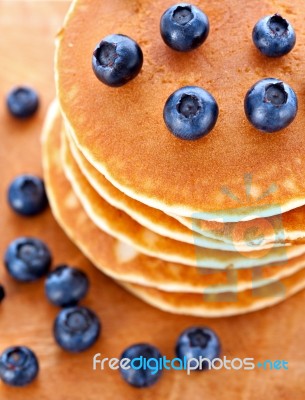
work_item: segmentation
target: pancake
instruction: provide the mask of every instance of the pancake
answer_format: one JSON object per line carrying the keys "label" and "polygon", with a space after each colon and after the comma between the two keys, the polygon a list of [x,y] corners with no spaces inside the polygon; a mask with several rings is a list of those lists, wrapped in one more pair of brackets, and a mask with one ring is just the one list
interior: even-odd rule
{"label": "pancake", "polygon": [[202,239],[194,234],[194,245],[179,242],[156,234],[139,224],[125,213],[113,207],[102,198],[99,195],[90,185],[86,179],[82,174],[77,164],[69,151],[68,146],[63,146],[63,162],[66,175],[72,186],[74,191],[85,209],[89,217],[98,227],[120,240],[134,247],[139,251],[145,254],[157,257],[167,261],[180,263],[193,266],[222,269],[232,266],[237,269],[254,267],[276,262],[282,262],[305,253],[305,245],[300,245],[285,247],[279,247],[263,250],[245,252],[216,250],[197,246],[197,243]]}
{"label": "pancake", "polygon": [[[180,223],[173,218],[164,213],[159,210],[149,207],[127,196],[116,188],[88,162],[78,149],[65,129],[65,134],[69,141],[69,147],[74,159],[77,163],[79,168],[90,184],[100,196],[113,206],[125,212],[136,221],[140,224],[156,233],[170,238],[176,240],[192,244],[196,241],[196,246],[222,250],[236,251],[237,246],[239,251],[247,251],[260,250],[278,246],[283,246],[290,243],[284,240],[284,231],[277,228],[277,238],[274,238],[276,232],[273,232],[273,241],[269,240],[268,236],[262,241],[255,242],[255,238],[246,243],[244,237],[236,242],[233,240],[222,241],[209,237],[210,231],[206,236],[203,227],[214,229],[214,225],[223,229],[225,225],[216,222],[198,221],[200,220],[188,221],[185,224],[189,229],[183,226],[184,222]],[[257,228],[259,229],[260,220],[252,220],[257,222]],[[192,230],[194,224],[196,229]],[[273,219],[278,221],[278,217]],[[233,227],[231,223],[231,233]],[[247,225],[250,223],[241,223]],[[274,223],[271,227],[276,226]]]}
{"label": "pancake", "polygon": [[[293,210],[286,213],[277,215],[270,217],[259,217],[255,219],[236,222],[207,221],[205,220],[178,216],[174,214],[169,214],[184,226],[200,234],[205,235],[216,240],[230,244],[234,243],[235,245],[240,246],[247,244],[251,246],[251,242],[260,234],[263,234],[264,242],[266,245],[278,242],[287,243],[291,243],[291,239],[290,236],[283,226],[283,215],[295,211]],[[253,233],[248,240],[245,240],[246,233],[250,228]],[[302,233],[289,232],[289,234],[299,237]]]}
{"label": "pancake", "polygon": [[[175,219],[162,212],[159,210],[149,207],[127,196],[113,185],[91,165],[78,149],[66,129],[65,134],[69,141],[69,146],[73,156],[83,174],[91,185],[98,193],[102,197],[113,206],[125,212],[140,224],[158,234],[180,241],[187,243],[194,243],[194,236],[192,230],[187,228]],[[222,245],[222,242],[213,240],[209,241],[209,238],[202,237],[202,243],[209,242],[219,249]],[[231,248],[233,247],[229,244]]]}
{"label": "pancake", "polygon": [[[165,291],[137,284],[118,281],[118,283],[140,298],[153,305],[164,310],[182,314],[194,315],[204,317],[219,317],[235,315],[257,310],[280,302],[305,287],[305,269],[297,273],[288,278],[268,284],[260,288],[242,291],[236,294],[230,293],[215,293],[207,294],[203,288],[203,293],[177,293]],[[61,164],[59,149],[60,145],[60,135],[55,125],[50,125],[50,115],[45,126],[43,138],[43,148],[45,179],[51,206],[55,215],[68,234],[75,238],[80,235],[90,247],[97,237],[99,238],[96,250],[102,258],[104,266],[100,268],[104,271],[109,271],[107,267],[109,256],[112,252],[108,240],[115,240],[100,231],[97,236],[87,225],[86,215],[82,210],[75,196],[69,187],[69,183],[65,178]],[[173,270],[177,271],[176,265]],[[130,249],[128,255],[130,259]]]}
{"label": "pancake", "polygon": [[[176,240],[194,245],[194,241],[197,246],[221,250],[236,251],[235,243],[225,242],[204,236],[185,228],[173,218],[168,216],[160,211],[147,206],[135,200],[130,198],[116,188],[91,166],[85,158],[81,154],[73,142],[69,137],[69,149],[80,170],[93,188],[103,199],[113,206],[123,211],[141,225],[157,234]],[[290,244],[283,241],[267,243],[264,241],[256,243],[254,241],[250,244],[238,243],[238,251],[248,251],[261,250]],[[65,132],[66,138],[68,135]]]}
{"label": "pancake", "polygon": [[[124,211],[139,223],[155,232],[173,239],[189,243],[194,243],[194,231],[202,236],[202,239],[197,236],[196,245],[209,248],[213,248],[225,250],[233,250],[252,251],[254,247],[261,249],[269,248],[275,245],[280,245],[297,243],[302,244],[305,240],[305,207],[301,207],[276,216],[265,218],[259,218],[249,221],[245,221],[239,222],[237,228],[236,223],[225,223],[186,218],[175,215],[169,216],[156,209],[147,206],[127,196],[114,187],[111,183],[92,166],[77,148],[69,134],[65,131],[69,140],[69,145],[74,158],[82,172],[95,190],[111,204],[116,207]],[[263,241],[257,241],[257,237],[263,234]],[[252,236],[247,233],[252,231]],[[175,219],[181,223],[175,223]]]}
{"label": "pancake", "polygon": [[[213,221],[208,221],[174,215],[170,216],[158,210],[137,201],[127,196],[116,188],[88,162],[88,160],[83,156],[66,130],[64,130],[69,140],[69,145],[74,158],[82,172],[90,183],[98,193],[114,206],[124,211],[139,223],[155,232],[173,239],[189,243],[194,243],[194,232],[200,234],[202,238],[197,237],[197,246],[202,242],[202,247],[215,248],[226,250],[237,250],[248,251],[253,250],[253,247],[262,249],[272,247],[276,244],[280,245],[297,243],[301,244],[305,242],[305,207],[301,207],[282,214],[271,217],[263,218],[259,218],[249,221],[242,221],[238,223],[238,229],[235,223],[224,223]],[[256,238],[263,233],[263,241],[256,245]],[[248,234],[245,239],[245,233],[251,230],[253,233],[252,237]]]}
{"label": "pancake", "polygon": [[[254,241],[259,234],[263,234],[264,242],[266,245],[278,242],[287,243],[297,243],[301,244],[305,242],[305,207],[303,206],[288,212],[268,218],[259,218],[248,221],[243,221],[236,223],[225,223],[213,221],[207,221],[182,217],[173,214],[172,217],[177,219],[181,224],[197,233],[215,239],[213,240],[223,241],[229,244],[233,244],[237,247],[242,246],[246,246],[247,241],[251,247],[252,240]],[[253,238],[245,239],[245,233],[251,229],[253,232]]]}
{"label": "pancake", "polygon": [[288,259],[304,254],[305,250],[305,246],[276,247],[270,249],[248,252],[244,253],[235,251],[226,251],[209,249],[197,246],[197,239],[194,234],[194,245],[179,242],[156,234],[136,222],[125,213],[113,207],[102,198],[98,194],[90,185],[86,179],[82,174],[77,164],[68,150],[68,146],[63,146],[63,161],[65,173],[67,178],[70,182],[75,193],[81,202],[89,217],[98,227],[113,236],[136,248],[139,251],[147,255],[154,256],[166,261],[175,262],[193,266],[220,269],[224,269],[232,266],[237,269],[254,267],[276,262],[284,262]]}
{"label": "pancake", "polygon": [[[305,204],[305,142],[303,138],[303,124],[305,109],[301,107],[293,124],[277,134],[264,134],[254,129],[248,122],[244,113],[243,102],[246,92],[257,81],[265,77],[276,77],[290,84],[297,94],[301,105],[305,102],[303,63],[303,37],[301,33],[296,47],[291,53],[279,59],[272,59],[262,56],[251,42],[252,27],[262,16],[278,12],[290,19],[297,33],[303,31],[304,2],[300,0],[293,2],[284,0],[275,6],[273,0],[246,0],[241,4],[239,0],[229,0],[225,2],[199,0],[196,4],[204,10],[210,19],[211,31],[205,44],[191,53],[181,54],[173,51],[164,44],[159,33],[160,15],[173,3],[168,0],[134,0],[127,3],[123,0],[107,1],[91,0],[78,0],[73,2],[63,28],[58,36],[56,56],[56,86],[61,109],[75,141],[86,158],[114,185],[129,196],[154,208],[181,216],[220,220],[227,222],[277,215]],[[211,92],[219,104],[220,114],[216,127],[208,136],[196,141],[181,141],[167,131],[162,116],[164,104],[171,93],[184,85],[199,85]],[[96,79],[91,67],[92,52],[97,42],[107,35],[116,31],[131,36],[141,45],[144,55],[143,70],[137,78],[123,87],[116,89],[105,86]],[[245,176],[251,176],[251,188],[244,185]]]}
{"label": "pancake", "polygon": [[257,268],[253,271],[248,269],[240,270],[218,271],[206,269],[201,269],[167,262],[140,254],[132,248],[112,237],[96,227],[88,217],[65,177],[61,163],[60,150],[60,142],[61,120],[57,110],[57,105],[53,103],[49,111],[45,122],[42,139],[44,175],[48,196],[52,210],[56,219],[71,239],[92,262],[106,274],[113,278],[126,282],[139,284],[174,292],[181,291],[197,293],[216,293],[228,291],[232,292],[259,287],[292,275],[304,267],[305,263],[305,255],[292,259],[281,265],[275,265]]}
{"label": "pancake", "polygon": [[[171,293],[139,285],[123,283],[123,286],[133,294],[153,306],[172,313],[202,317],[217,317],[232,316],[252,312],[276,305],[305,288],[305,271],[303,270],[294,275],[282,281],[257,289],[241,292],[235,295],[225,293],[208,296],[204,296],[192,293]],[[285,288],[283,292],[279,284]]]}

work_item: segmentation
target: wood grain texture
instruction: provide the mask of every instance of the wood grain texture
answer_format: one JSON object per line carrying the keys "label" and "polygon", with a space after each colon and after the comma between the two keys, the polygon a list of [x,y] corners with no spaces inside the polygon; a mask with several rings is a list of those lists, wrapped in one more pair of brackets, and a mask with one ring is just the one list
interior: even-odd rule
{"label": "wood grain texture", "polygon": [[[40,237],[48,243],[54,255],[54,264],[66,262],[79,266],[88,272],[92,283],[91,291],[83,303],[96,311],[103,322],[103,336],[93,348],[81,355],[71,355],[64,352],[55,345],[52,334],[52,324],[58,310],[45,301],[43,283],[19,284],[8,277],[1,260],[0,280],[6,287],[7,297],[0,307],[0,352],[9,345],[22,344],[30,346],[38,355],[41,367],[39,378],[29,387],[18,389],[10,388],[0,383],[0,400],[55,400],[145,399],[172,400],[189,398],[210,400],[241,399],[262,400],[265,396],[269,399],[303,400],[305,396],[304,377],[305,367],[304,334],[305,328],[304,313],[305,291],[276,307],[249,315],[213,320],[177,316],[164,313],[143,303],[127,293],[93,267],[66,237],[54,220],[49,210],[37,218],[24,219],[13,214],[6,204],[6,190],[9,183],[16,174],[27,172],[41,174],[40,143],[39,136],[47,106],[54,95],[53,72],[53,38],[69,5],[64,1],[0,1],[0,122],[0,172],[0,250],[1,258],[9,242],[17,236],[28,235]],[[172,358],[175,341],[182,329],[195,324],[210,325],[222,338],[223,354],[229,357],[255,357],[258,362],[267,359],[286,359],[289,363],[289,371],[217,371],[187,375],[183,372],[166,371],[160,382],[150,389],[141,390],[133,389],[123,382],[118,372],[108,370],[101,372],[92,370],[92,355],[100,351],[104,357],[117,357],[130,344],[141,341],[153,342],[163,353]],[[12,85],[27,83],[38,89],[43,103],[37,117],[28,122],[14,121],[7,113],[3,98]]]}

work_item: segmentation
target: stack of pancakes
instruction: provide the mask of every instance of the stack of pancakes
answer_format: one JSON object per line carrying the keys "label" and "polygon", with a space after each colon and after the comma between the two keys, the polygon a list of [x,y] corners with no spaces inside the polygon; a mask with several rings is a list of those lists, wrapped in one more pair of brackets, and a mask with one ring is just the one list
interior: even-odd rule
{"label": "stack of pancakes", "polygon": [[[95,265],[130,291],[149,303],[168,311],[201,316],[219,316],[239,314],[276,304],[305,287],[305,157],[305,143],[303,130],[305,95],[303,84],[302,37],[292,53],[280,59],[267,59],[258,53],[251,41],[252,27],[262,16],[279,12],[290,19],[297,33],[302,31],[304,5],[300,2],[281,1],[275,10],[273,0],[247,0],[247,7],[238,0],[195,2],[209,16],[211,27],[210,36],[205,44],[195,52],[180,54],[165,46],[159,32],[159,20],[165,9],[172,5],[172,1],[124,0],[78,0],[73,2],[57,41],[55,73],[58,97],[50,108],[43,131],[43,158],[46,186],[54,215],[68,235]],[[199,85],[214,95],[220,107],[220,115],[216,127],[208,136],[196,141],[184,141],[176,138],[167,130],[162,117],[164,104],[171,93],[185,85]],[[277,134],[264,134],[250,126],[244,114],[243,103],[245,93],[256,81],[266,77],[276,77],[289,83],[297,93],[300,105],[298,116],[292,125]],[[126,34],[139,42],[144,54],[144,66],[139,76],[122,88],[110,88],[99,82],[92,71],[91,60],[93,50],[100,39],[112,33]]]}

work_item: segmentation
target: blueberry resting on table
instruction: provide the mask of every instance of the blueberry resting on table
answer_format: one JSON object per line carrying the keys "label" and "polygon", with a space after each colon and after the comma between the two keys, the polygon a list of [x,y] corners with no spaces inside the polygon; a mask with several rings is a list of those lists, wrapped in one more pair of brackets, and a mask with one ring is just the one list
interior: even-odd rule
{"label": "blueberry resting on table", "polygon": [[7,349],[1,354],[0,359],[0,379],[5,383],[11,386],[24,386],[30,383],[35,379],[38,374],[39,370],[39,366],[37,358],[33,351],[26,347],[22,346],[18,346],[14,347],[11,347]]}
{"label": "blueberry resting on table", "polygon": [[43,180],[38,177],[33,175],[25,174],[26,175],[21,175],[15,178],[10,185],[8,191],[8,200],[9,204],[14,211],[19,214],[23,216],[34,216],[40,213],[45,210],[48,204],[48,201]]}
{"label": "blueberry resting on table", "polygon": [[13,89],[7,96],[7,107],[10,113],[15,117],[21,119],[25,119],[30,117],[35,114],[39,106],[39,99],[37,94],[32,88],[26,87],[21,86]]}
{"label": "blueberry resting on table", "polygon": [[47,274],[51,265],[52,258],[49,248],[40,240],[35,238],[25,237],[20,237],[10,243],[6,251],[4,261],[8,273],[15,279],[19,281],[26,282],[34,281]]}
{"label": "blueberry resting on table", "polygon": [[5,295],[5,290],[3,286],[3,285],[0,284],[0,303],[2,302],[5,297],[6,293]]}
{"label": "blueberry resting on table", "polygon": [[[206,327],[191,327],[182,332],[182,333],[178,339],[176,346],[176,353],[177,357],[183,360],[184,356],[188,361],[193,358],[200,361],[200,357],[208,359],[212,362],[215,358],[219,358],[221,350],[220,342],[218,337],[215,332],[210,329]],[[201,363],[199,362],[198,370],[203,370],[208,369],[208,361],[204,361]],[[194,366],[195,369],[195,363]]]}
{"label": "blueberry resting on table", "polygon": [[79,269],[65,265],[61,265],[49,273],[46,279],[45,284],[45,291],[48,299],[54,304],[60,307],[67,307],[76,305],[87,293],[89,288],[89,281],[87,276],[84,272]]}
{"label": "blueberry resting on table", "polygon": [[[138,368],[138,360],[134,365],[133,369],[131,364],[129,369],[120,368],[120,372],[123,379],[131,385],[138,388],[148,387],[152,385],[157,382],[160,378],[162,374],[162,369],[158,369],[158,372],[150,370],[152,369],[141,367],[143,368]],[[142,357],[147,360],[151,358],[158,359],[162,358],[162,356],[157,348],[149,344],[145,343],[139,343],[129,347],[123,352],[121,356],[121,360],[125,358],[132,360],[136,358]]]}
{"label": "blueberry resting on table", "polygon": [[96,314],[88,308],[76,306],[75,307],[65,308],[60,311],[55,321],[53,329],[55,339],[59,346],[70,352],[81,352],[91,347],[97,340],[100,334],[101,328],[100,322]]}

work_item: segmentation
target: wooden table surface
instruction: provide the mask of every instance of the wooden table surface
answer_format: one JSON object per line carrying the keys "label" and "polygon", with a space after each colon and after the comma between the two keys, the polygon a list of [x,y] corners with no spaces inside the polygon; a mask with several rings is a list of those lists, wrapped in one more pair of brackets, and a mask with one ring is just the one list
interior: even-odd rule
{"label": "wooden table surface", "polygon": [[[304,345],[305,323],[304,313],[305,291],[276,307],[249,315],[215,320],[193,318],[166,314],[143,303],[126,292],[92,266],[68,239],[56,223],[49,210],[41,216],[31,219],[26,219],[16,216],[9,208],[6,201],[7,186],[15,175],[26,172],[41,174],[40,143],[39,135],[47,107],[54,95],[53,70],[53,40],[69,5],[68,1],[23,1],[9,0],[0,2],[0,164],[1,171],[0,188],[0,248],[1,260],[9,241],[21,235],[36,236],[46,241],[52,250],[55,264],[66,262],[80,267],[87,271],[92,283],[90,293],[83,303],[96,311],[102,320],[103,330],[101,338],[93,348],[83,354],[71,355],[57,347],[52,337],[52,324],[58,310],[45,300],[43,282],[28,284],[18,284],[8,276],[1,261],[0,280],[5,286],[8,295],[0,307],[0,351],[11,345],[23,344],[31,347],[39,357],[41,369],[38,380],[26,388],[10,388],[0,382],[0,400],[55,400],[146,399],[203,399],[207,400],[242,399],[248,400],[275,399],[303,400],[305,396],[305,354]],[[256,361],[283,359],[289,362],[289,370],[265,371],[258,369],[251,371],[213,371],[188,375],[181,371],[167,371],[159,382],[152,388],[139,390],[130,387],[122,381],[118,371],[92,371],[92,356],[99,351],[105,357],[118,357],[125,348],[135,342],[144,341],[154,343],[167,357],[174,357],[173,351],[176,338],[183,329],[194,324],[208,325],[217,331],[222,341],[224,355],[231,358],[255,357]],[[42,103],[37,117],[27,122],[14,121],[7,113],[4,100],[7,92],[12,86],[24,83],[31,85],[39,91]]]}

